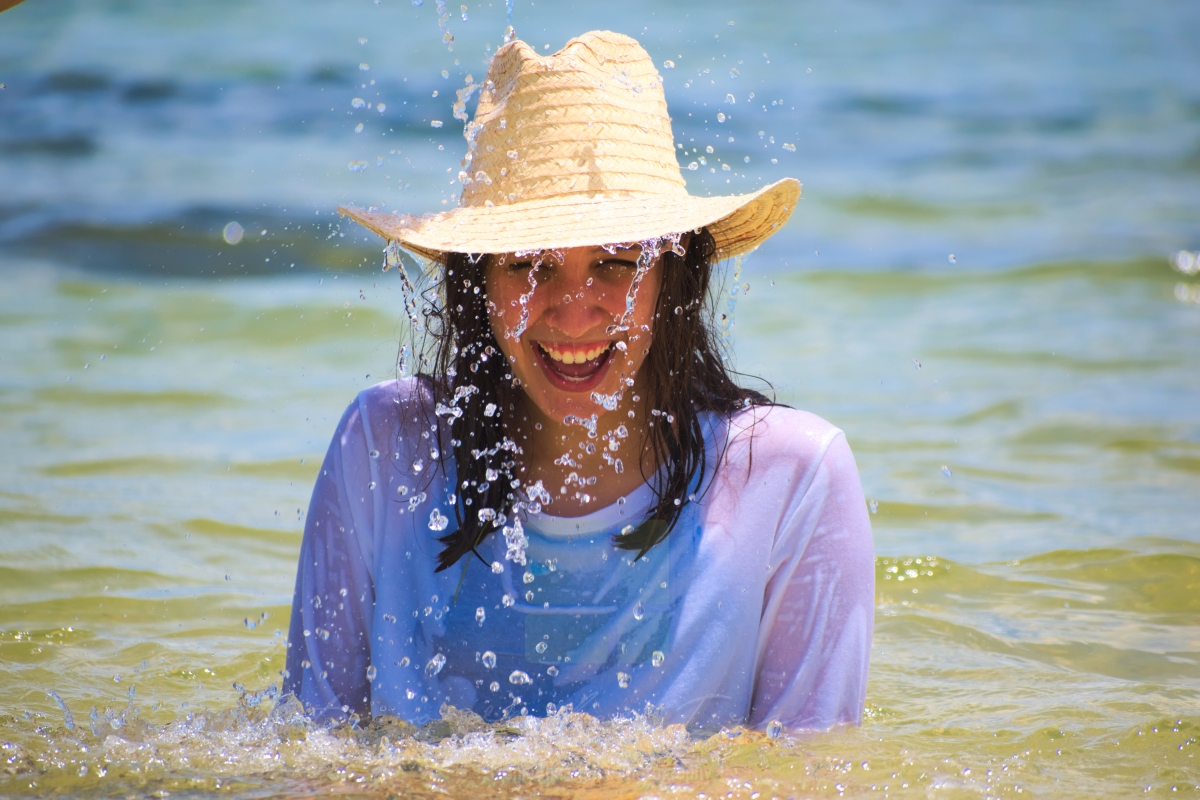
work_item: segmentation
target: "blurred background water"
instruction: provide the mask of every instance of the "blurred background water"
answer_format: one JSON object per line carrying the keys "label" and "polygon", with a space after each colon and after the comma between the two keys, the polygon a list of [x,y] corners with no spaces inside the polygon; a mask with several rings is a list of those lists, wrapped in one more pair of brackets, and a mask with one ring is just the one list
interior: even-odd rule
{"label": "blurred background water", "polygon": [[[318,731],[267,707],[281,664],[295,559],[310,485],[338,416],[357,390],[393,375],[404,307],[394,273],[381,274],[381,243],[336,218],[339,202],[422,211],[453,205],[464,142],[450,107],[469,74],[480,77],[508,22],[503,2],[159,2],[30,0],[0,15],[0,627],[0,793],[297,793],[343,791],[413,794],[554,793],[565,796],[895,794],[964,796],[1200,793],[1200,282],[1186,253],[1200,248],[1200,5],[1174,2],[827,2],[738,4],[515,2],[516,34],[549,53],[583,30],[607,28],[638,36],[661,68],[691,192],[742,192],[788,174],[804,181],[804,198],[788,227],[747,260],[736,282],[734,344],[738,367],[772,382],[782,400],[824,415],[847,432],[873,505],[879,581],[876,636],[866,721],[862,729],[771,741],[752,733],[697,742],[645,721],[597,726],[576,716],[446,740]],[[233,246],[221,234],[235,220],[245,233]]]}

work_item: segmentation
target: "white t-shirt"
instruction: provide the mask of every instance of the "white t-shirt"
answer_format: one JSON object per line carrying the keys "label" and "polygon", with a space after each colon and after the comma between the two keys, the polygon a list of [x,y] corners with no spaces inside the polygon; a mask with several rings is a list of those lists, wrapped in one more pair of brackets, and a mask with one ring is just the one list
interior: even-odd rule
{"label": "white t-shirt", "polygon": [[[655,497],[647,484],[609,507],[573,519],[542,514],[524,517],[526,565],[507,560],[504,537],[493,533],[479,548],[488,565],[473,556],[435,574],[438,537],[452,531],[456,514],[446,500],[456,483],[451,455],[439,453],[430,402],[417,402],[421,384],[413,379],[379,384],[362,392],[343,415],[315,485],[302,544],[289,638],[286,687],[317,717],[390,713],[420,725],[438,717],[442,703],[468,708],[491,720],[514,714],[545,714],[566,705],[602,718],[648,711],[699,728],[778,721],[791,730],[861,722],[873,621],[874,563],[870,526],[855,463],[842,432],[815,415],[783,407],[752,407],[726,418],[706,414],[704,421],[709,470],[669,536],[640,560],[611,544],[613,535],[647,517]],[[442,516],[450,526],[436,531]]]}

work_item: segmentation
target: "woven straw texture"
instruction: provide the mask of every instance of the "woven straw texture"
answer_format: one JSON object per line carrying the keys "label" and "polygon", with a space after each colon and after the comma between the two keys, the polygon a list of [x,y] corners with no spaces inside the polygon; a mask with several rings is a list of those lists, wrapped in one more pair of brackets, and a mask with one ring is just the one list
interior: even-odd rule
{"label": "woven straw texture", "polygon": [[488,71],[467,137],[475,141],[464,161],[462,198],[457,209],[421,217],[346,206],[338,209],[381,236],[436,262],[449,252],[496,253],[643,241],[708,226],[722,259],[752,250],[787,221],[800,195],[800,183],[788,178],[745,196],[691,197],[680,172],[660,76],[645,50],[632,38],[607,31],[594,31],[571,40],[560,52],[543,57],[519,39],[499,49]]}

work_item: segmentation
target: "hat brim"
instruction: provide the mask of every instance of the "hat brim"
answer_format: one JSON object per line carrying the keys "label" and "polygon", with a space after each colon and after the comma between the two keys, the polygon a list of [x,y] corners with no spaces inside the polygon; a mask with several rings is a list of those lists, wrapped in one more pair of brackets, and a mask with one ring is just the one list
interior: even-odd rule
{"label": "hat brim", "polygon": [[801,194],[801,183],[788,177],[750,194],[712,197],[601,192],[572,194],[486,207],[462,207],[430,216],[405,215],[344,205],[339,210],[378,235],[432,261],[441,262],[447,253],[500,253],[639,242],[707,227],[715,240],[719,260],[750,252],[777,231],[789,218]]}

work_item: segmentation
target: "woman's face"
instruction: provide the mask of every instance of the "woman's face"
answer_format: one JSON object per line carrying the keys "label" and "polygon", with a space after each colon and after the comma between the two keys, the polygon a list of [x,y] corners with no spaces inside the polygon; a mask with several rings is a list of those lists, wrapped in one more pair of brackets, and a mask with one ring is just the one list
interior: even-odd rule
{"label": "woman's face", "polygon": [[660,259],[653,262],[641,275],[632,294],[632,310],[626,319],[627,300],[638,272],[639,246],[609,250],[599,247],[584,247],[542,252],[533,256],[502,255],[491,259],[485,274],[491,329],[531,403],[554,424],[571,415],[585,419],[607,413],[592,395],[625,395],[620,408],[630,408],[629,379],[639,381],[638,373],[652,342],[654,313],[662,282]]}

